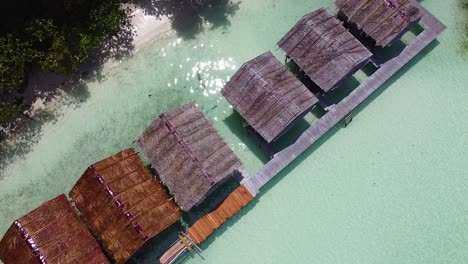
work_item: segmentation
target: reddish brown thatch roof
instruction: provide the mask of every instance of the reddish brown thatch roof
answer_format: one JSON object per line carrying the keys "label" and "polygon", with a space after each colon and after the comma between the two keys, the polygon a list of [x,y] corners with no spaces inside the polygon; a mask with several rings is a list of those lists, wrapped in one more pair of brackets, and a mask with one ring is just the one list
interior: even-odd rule
{"label": "reddish brown thatch roof", "polygon": [[333,88],[343,80],[351,75],[369,60],[372,55],[342,24],[338,19],[332,16],[324,9],[320,9],[303,17],[277,44],[317,85],[325,91],[328,91]]}
{"label": "reddish brown thatch roof", "polygon": [[118,263],[123,263],[132,255],[149,239],[157,235],[180,219],[181,212],[158,181],[148,172],[135,152],[130,148],[90,166],[72,189],[70,195],[73,201],[85,220],[91,227],[103,244],[106,249]]}
{"label": "reddish brown thatch roof", "polygon": [[75,210],[68,201],[65,195],[62,194],[56,198],[45,203],[14,222],[0,242],[0,260],[7,264],[35,264],[40,263],[44,264],[65,263],[85,263],[96,264],[109,263],[95,240],[79,217]]}
{"label": "reddish brown thatch roof", "polygon": [[267,142],[271,142],[281,135],[295,119],[308,111],[319,101],[288,69],[275,58],[271,52],[267,52],[244,64],[233,76],[223,89],[221,93],[234,108]]}
{"label": "reddish brown thatch roof", "polygon": [[169,189],[175,200],[184,211],[188,211],[193,207],[201,202],[216,185],[224,181],[242,166],[238,158],[213,127],[211,123],[193,103],[189,103],[174,110],[160,115],[142,134],[137,142],[144,155],[150,160],[153,167],[158,173],[162,181]]}
{"label": "reddish brown thatch roof", "polygon": [[357,25],[363,32],[376,41],[376,45],[384,47],[390,44],[402,35],[416,22],[420,20],[422,15],[419,9],[413,5],[411,0],[336,0],[336,6],[347,18],[351,22]]}

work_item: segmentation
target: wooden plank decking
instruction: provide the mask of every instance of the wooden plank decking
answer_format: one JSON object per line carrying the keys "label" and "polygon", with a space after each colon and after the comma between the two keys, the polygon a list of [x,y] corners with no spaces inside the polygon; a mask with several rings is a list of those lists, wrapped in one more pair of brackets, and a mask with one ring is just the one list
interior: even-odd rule
{"label": "wooden plank decking", "polygon": [[233,192],[213,211],[209,213],[203,217],[187,230],[187,233],[194,242],[198,244],[202,242],[218,228],[238,212],[251,201],[252,201],[254,197],[251,194],[243,185],[241,185]]}
{"label": "wooden plank decking", "polygon": [[257,174],[252,177],[244,179],[242,183],[254,196],[258,193],[260,188],[262,187],[327,132],[343,119],[354,109],[406,64],[432,42],[436,39],[438,35],[444,31],[446,27],[436,18],[425,9],[418,3],[414,1],[417,6],[422,9],[423,15],[422,21],[426,26],[424,31],[420,34],[402,51],[400,55],[385,63],[371,76],[367,79],[344,99],[336,105],[310,128],[304,132],[296,142],[287,148],[276,154],[274,158],[263,167]]}
{"label": "wooden plank decking", "polygon": [[[249,203],[254,198],[244,185],[240,185],[237,189],[232,192],[216,209],[204,216],[188,229],[185,236],[192,243],[199,244],[206,240],[217,229]],[[185,243],[181,240],[177,240],[172,247],[161,256],[160,261],[163,264],[169,264],[174,262],[178,256],[184,253],[187,249],[187,243]]]}

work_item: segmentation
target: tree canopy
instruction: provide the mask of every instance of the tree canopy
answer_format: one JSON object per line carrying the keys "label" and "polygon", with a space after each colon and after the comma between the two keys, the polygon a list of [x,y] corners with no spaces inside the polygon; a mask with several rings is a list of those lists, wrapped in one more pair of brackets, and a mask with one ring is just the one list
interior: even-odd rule
{"label": "tree canopy", "polygon": [[21,108],[21,104],[15,101],[14,92],[24,83],[26,75],[32,65],[36,64],[45,70],[70,74],[76,71],[79,65],[87,60],[92,50],[98,48],[102,41],[117,34],[126,22],[126,13],[121,7],[122,0],[38,0],[34,1],[24,0],[6,1],[2,6],[2,14],[0,18],[0,123],[3,124],[14,119]]}
{"label": "tree canopy", "polygon": [[[239,7],[228,0],[33,0],[16,0],[2,3],[2,14],[0,18],[0,125],[4,125],[14,120],[24,108],[17,92],[24,84],[28,73],[34,65],[44,70],[71,75],[77,71],[78,67],[89,59],[93,51],[100,47],[119,48],[128,44],[119,42],[120,35],[133,34],[128,28],[128,17],[122,4],[131,3],[144,8],[147,13],[157,16],[166,15],[170,17],[174,28],[180,33],[183,27],[199,29],[202,15],[207,21],[226,23],[228,15],[233,13]],[[202,12],[202,7],[210,7],[211,10],[222,14],[221,16],[211,16]],[[102,49],[101,55],[110,52]]]}

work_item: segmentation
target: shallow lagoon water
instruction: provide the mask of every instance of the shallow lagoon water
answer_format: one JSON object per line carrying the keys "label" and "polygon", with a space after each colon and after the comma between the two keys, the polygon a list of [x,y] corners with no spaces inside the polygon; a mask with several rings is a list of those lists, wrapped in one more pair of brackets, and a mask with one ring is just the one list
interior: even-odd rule
{"label": "shallow lagoon water", "polygon": [[[439,38],[439,43],[431,46],[364,103],[355,113],[354,120],[348,128],[336,127],[263,189],[258,198],[205,243],[202,255],[190,254],[184,263],[468,263],[468,144],[468,59],[461,51],[463,26],[456,0],[443,1],[425,0],[423,4],[449,27]],[[67,105],[58,110],[56,119],[44,125],[30,152],[13,160],[0,174],[0,234],[4,233],[15,219],[47,200],[68,192],[88,165],[123,149],[136,146],[133,141],[158,114],[186,102],[195,100],[240,157],[252,175],[267,159],[242,128],[242,123],[219,93],[224,83],[242,63],[267,50],[276,50],[275,44],[302,15],[322,6],[331,7],[333,1],[273,0],[258,1],[244,0],[226,28],[207,29],[191,40],[180,39],[173,34],[154,42],[131,58],[105,73],[103,81],[88,83],[89,93],[82,103]],[[140,256],[137,262],[154,263],[154,256],[149,252]],[[313,114],[307,120],[313,122]]]}

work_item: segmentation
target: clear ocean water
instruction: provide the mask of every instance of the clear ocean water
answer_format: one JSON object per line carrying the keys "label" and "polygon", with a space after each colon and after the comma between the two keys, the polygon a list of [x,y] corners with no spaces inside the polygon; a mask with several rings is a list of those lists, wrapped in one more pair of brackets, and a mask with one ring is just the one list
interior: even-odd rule
{"label": "clear ocean water", "polygon": [[[346,128],[339,126],[334,129],[263,189],[256,201],[231,220],[203,245],[204,251],[201,255],[192,254],[183,262],[192,264],[237,263],[468,263],[468,55],[462,51],[463,39],[463,15],[456,0],[427,0],[420,2],[448,26],[437,43],[427,49],[362,105],[354,114],[354,121]],[[172,34],[153,42],[130,59],[105,72],[101,80],[87,82],[87,92],[77,95],[80,102],[67,104],[55,110],[55,117],[43,124],[37,133],[28,134],[31,143],[9,156],[0,174],[0,235],[4,233],[14,220],[47,200],[68,192],[88,165],[123,149],[137,146],[132,142],[158,114],[190,101],[196,101],[241,158],[251,175],[267,161],[266,157],[242,128],[242,122],[220,95],[221,87],[242,63],[267,50],[277,51],[275,44],[301,16],[320,7],[332,7],[332,0],[244,0],[238,3],[238,10],[229,18],[230,26],[213,28],[209,25],[193,39],[184,39]],[[135,263],[155,263],[155,257],[149,252],[139,255]],[[310,114],[306,122],[313,122],[315,117]],[[294,137],[298,132],[294,131],[286,136]]]}

